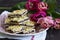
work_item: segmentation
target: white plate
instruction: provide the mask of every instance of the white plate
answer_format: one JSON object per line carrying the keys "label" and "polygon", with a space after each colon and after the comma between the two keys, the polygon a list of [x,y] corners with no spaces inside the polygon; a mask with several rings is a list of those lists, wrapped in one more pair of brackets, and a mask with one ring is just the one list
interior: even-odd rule
{"label": "white plate", "polygon": [[0,16],[0,32],[6,34],[16,36],[30,36],[39,34],[44,32],[48,30],[48,28],[38,33],[30,34],[19,34],[9,33],[3,30],[5,29],[1,28],[3,27],[4,21],[7,17],[9,12],[7,11],[6,11],[2,12],[2,14]]}
{"label": "white plate", "polygon": [[6,34],[14,36],[31,36],[40,34],[48,30],[48,28],[38,33],[37,33],[31,34],[33,33],[29,34],[19,34],[11,33],[4,31],[4,28],[3,30],[1,26],[0,28],[0,32]]}

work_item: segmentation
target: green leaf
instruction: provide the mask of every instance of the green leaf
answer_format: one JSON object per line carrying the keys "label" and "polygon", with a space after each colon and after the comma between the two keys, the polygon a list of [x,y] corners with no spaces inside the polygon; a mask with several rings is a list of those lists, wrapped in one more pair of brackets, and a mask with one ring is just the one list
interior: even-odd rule
{"label": "green leaf", "polygon": [[60,13],[56,12],[51,14],[54,16],[52,17],[56,18],[60,18]]}
{"label": "green leaf", "polygon": [[42,0],[42,2],[46,2],[46,0]]}
{"label": "green leaf", "polygon": [[25,9],[25,6],[26,2],[21,2],[17,4],[10,9],[13,10]]}
{"label": "green leaf", "polygon": [[56,12],[47,12],[49,16],[51,16],[55,19],[56,18],[60,18],[60,13],[55,11]]}
{"label": "green leaf", "polygon": [[48,11],[53,12],[54,12],[56,7],[57,7],[56,4],[56,0],[48,0],[46,1],[48,5]]}
{"label": "green leaf", "polygon": [[46,0],[48,1],[45,0],[46,3],[47,1],[48,7],[47,13],[54,18],[59,18],[60,17],[60,13],[56,12],[55,9],[57,8],[56,4],[56,0]]}

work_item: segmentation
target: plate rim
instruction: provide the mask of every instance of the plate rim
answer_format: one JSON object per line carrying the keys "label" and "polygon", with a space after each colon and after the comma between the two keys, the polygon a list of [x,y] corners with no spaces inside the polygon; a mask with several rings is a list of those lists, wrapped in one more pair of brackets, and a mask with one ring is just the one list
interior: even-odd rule
{"label": "plate rim", "polygon": [[46,31],[50,28],[46,28],[46,29],[37,33],[29,34],[18,34],[6,32],[0,31],[0,33],[2,33],[6,35],[15,36],[31,36],[39,34],[44,32],[45,31]]}

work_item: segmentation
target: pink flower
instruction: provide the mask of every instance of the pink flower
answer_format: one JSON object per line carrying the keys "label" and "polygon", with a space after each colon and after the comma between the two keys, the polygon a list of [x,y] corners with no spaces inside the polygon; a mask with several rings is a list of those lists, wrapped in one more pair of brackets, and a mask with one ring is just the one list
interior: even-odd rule
{"label": "pink flower", "polygon": [[42,17],[38,19],[37,23],[41,25],[39,26],[43,28],[48,28],[52,26],[53,26],[54,22],[55,21],[51,18],[53,17],[48,16],[46,17]]}
{"label": "pink flower", "polygon": [[36,10],[38,6],[39,0],[28,0],[25,6],[26,6],[26,9],[31,10]]}
{"label": "pink flower", "polygon": [[38,3],[38,8],[40,11],[43,10],[47,10],[48,8],[48,7],[47,3],[43,2],[39,2],[41,3]]}
{"label": "pink flower", "polygon": [[58,17],[56,20],[55,18],[54,25],[55,30],[56,29],[60,29],[60,19]]}
{"label": "pink flower", "polygon": [[26,6],[26,9],[31,10],[33,5],[33,4],[29,2],[27,2],[25,6]]}
{"label": "pink flower", "polygon": [[31,20],[37,22],[40,17],[45,17],[46,16],[46,12],[42,11],[38,11],[40,12],[37,12],[31,15],[30,18]]}
{"label": "pink flower", "polygon": [[34,3],[35,1],[35,3],[40,1],[38,0],[27,0],[30,2]]}

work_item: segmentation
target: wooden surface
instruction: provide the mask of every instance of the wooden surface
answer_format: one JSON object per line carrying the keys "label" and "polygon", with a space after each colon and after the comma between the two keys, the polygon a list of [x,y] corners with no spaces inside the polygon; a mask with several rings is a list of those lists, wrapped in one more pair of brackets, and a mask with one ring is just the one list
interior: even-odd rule
{"label": "wooden surface", "polygon": [[17,3],[18,3],[22,1],[27,1],[25,0],[0,0],[0,8],[1,6],[4,7],[10,7],[16,4]]}
{"label": "wooden surface", "polygon": [[[21,2],[22,1],[27,1],[25,0],[0,0],[0,13],[4,10],[8,10],[17,3]],[[60,30],[50,29],[47,31],[47,35],[46,40],[60,40]],[[6,39],[0,39],[1,40],[14,40],[12,39],[4,38]],[[57,0],[57,5],[60,5],[60,0]],[[57,10],[60,11],[59,6]],[[17,39],[16,38],[16,40],[17,40]]]}

